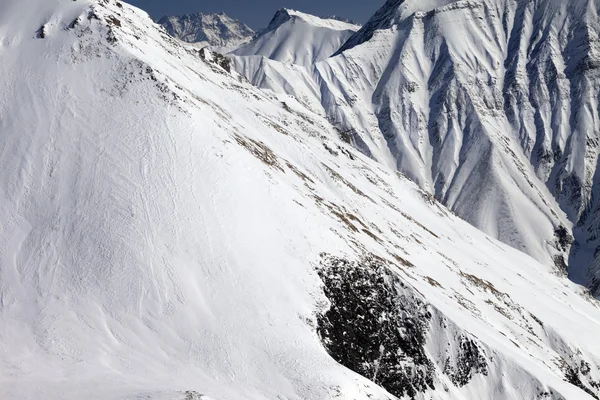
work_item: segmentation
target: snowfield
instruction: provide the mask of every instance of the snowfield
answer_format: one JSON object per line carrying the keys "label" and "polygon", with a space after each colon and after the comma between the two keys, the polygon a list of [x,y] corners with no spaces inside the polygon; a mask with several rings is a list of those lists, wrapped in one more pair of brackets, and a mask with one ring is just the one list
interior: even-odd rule
{"label": "snowfield", "polygon": [[438,0],[388,0],[375,15],[330,58],[308,65],[285,66],[276,59],[258,60],[254,57],[235,57],[233,67],[258,87],[294,96],[306,106],[327,117],[364,154],[407,175],[461,217],[493,237],[531,255],[542,263],[567,271],[573,281],[590,287],[595,295],[600,295],[600,218],[598,158],[600,151],[598,116],[600,49],[598,45],[600,30],[599,9],[594,1]]}
{"label": "snowfield", "polygon": [[210,46],[222,52],[229,51],[249,42],[255,34],[253,30],[241,22],[228,16],[222,12],[217,14],[204,14],[200,13],[177,16],[166,16],[160,19],[157,23],[163,26],[170,35],[186,42],[193,43],[200,47]]}
{"label": "snowfield", "polygon": [[348,134],[292,96],[259,90],[234,71],[226,58],[172,39],[143,12],[118,1],[4,0],[0,5],[0,343],[0,399],[158,399],[163,400],[310,399],[541,399],[591,399],[600,397],[600,308],[589,293],[546,265],[486,235],[459,218],[391,166],[370,159],[343,140]]}

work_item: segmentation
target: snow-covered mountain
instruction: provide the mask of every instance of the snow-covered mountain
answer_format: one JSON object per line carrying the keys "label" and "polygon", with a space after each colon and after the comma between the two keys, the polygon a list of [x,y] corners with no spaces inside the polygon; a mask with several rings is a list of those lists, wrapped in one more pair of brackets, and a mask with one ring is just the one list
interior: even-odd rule
{"label": "snow-covered mountain", "polygon": [[592,399],[600,396],[600,306],[585,290],[530,257],[495,240],[460,219],[394,168],[364,156],[343,139],[354,137],[303,105],[303,99],[261,91],[244,80],[221,55],[172,39],[143,12],[116,0],[5,0],[0,3],[0,263],[0,399],[163,399],[182,400],[293,399],[499,399]]}
{"label": "snow-covered mountain", "polygon": [[231,18],[222,12],[217,14],[206,14],[198,13],[180,16],[165,16],[157,22],[164,27],[169,34],[186,42],[211,46],[224,49],[233,49],[250,41],[254,37],[255,33],[251,28],[238,20]]}
{"label": "snow-covered mountain", "polygon": [[288,68],[272,60],[259,63],[251,57],[238,57],[233,61],[234,68],[260,87],[292,95],[327,118],[338,127],[344,138],[365,154],[405,174],[459,215],[487,233],[549,265],[568,270],[573,281],[589,285],[598,295],[600,284],[600,220],[598,152],[600,130],[598,112],[600,51],[597,45],[600,29],[597,6],[586,0],[567,1],[547,0],[525,1],[503,0],[389,0],[371,19],[336,52],[336,56],[303,68]]}
{"label": "snow-covered mountain", "polygon": [[352,23],[346,22],[334,17],[330,18],[321,18],[290,9],[280,9],[274,16],[268,27],[258,32],[253,41],[235,50],[233,54],[244,56],[264,57],[284,63],[303,65],[310,65],[331,56],[361,27]]}

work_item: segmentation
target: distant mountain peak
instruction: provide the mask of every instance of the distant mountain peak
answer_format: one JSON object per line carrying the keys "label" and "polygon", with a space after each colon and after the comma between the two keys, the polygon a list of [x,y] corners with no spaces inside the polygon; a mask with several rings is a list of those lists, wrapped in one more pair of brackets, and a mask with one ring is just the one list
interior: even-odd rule
{"label": "distant mountain peak", "polygon": [[251,42],[236,49],[233,54],[241,56],[261,56],[269,59],[286,63],[306,66],[325,59],[329,57],[358,30],[361,26],[331,18],[322,18],[291,9],[282,8],[277,11],[267,27],[257,33]]}
{"label": "distant mountain peak", "polygon": [[252,29],[240,21],[230,17],[225,12],[221,11],[219,13],[211,14],[196,13],[179,16],[165,16],[157,22],[164,27],[169,34],[183,41],[191,43],[203,43],[210,46],[226,48],[235,48],[251,40],[255,33]]}
{"label": "distant mountain peak", "polygon": [[256,34],[260,36],[277,29],[282,25],[291,20],[300,20],[316,27],[321,27],[339,31],[348,30],[358,30],[361,26],[351,21],[337,16],[321,17],[286,8],[282,8],[277,11],[267,27]]}
{"label": "distant mountain peak", "polygon": [[291,19],[292,17],[288,9],[280,8],[275,14],[271,20],[266,28],[262,29],[257,32],[257,37],[276,29],[283,24]]}
{"label": "distant mountain peak", "polygon": [[335,15],[330,15],[322,18],[332,20],[334,20],[346,23],[353,25],[360,26],[361,24],[351,19]]}
{"label": "distant mountain peak", "polygon": [[[97,400],[151,399],[196,400],[262,398],[319,400],[344,397],[358,400],[421,399],[600,400],[599,301],[566,277],[597,256],[592,293],[600,294],[600,111],[600,17],[591,0],[465,0],[439,7],[441,0],[406,0],[392,27],[339,57],[326,58],[355,32],[309,23],[297,15],[246,47],[249,57],[227,56],[172,39],[143,12],[117,0],[87,1],[1,0],[0,9],[0,137],[0,217],[0,399],[80,400],[88,392]],[[528,249],[540,262],[478,231],[459,216],[521,250]]]}

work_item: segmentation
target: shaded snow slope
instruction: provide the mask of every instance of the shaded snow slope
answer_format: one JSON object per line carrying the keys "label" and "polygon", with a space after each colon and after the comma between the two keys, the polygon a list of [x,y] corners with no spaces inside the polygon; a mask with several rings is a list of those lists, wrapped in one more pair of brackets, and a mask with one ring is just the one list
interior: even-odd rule
{"label": "shaded snow slope", "polygon": [[289,9],[281,9],[276,14],[267,28],[259,32],[252,42],[235,50],[234,54],[238,55],[264,57],[282,62],[303,65],[308,65],[329,57],[361,27],[356,25],[336,19],[321,18]]}
{"label": "shaded snow slope", "polygon": [[222,59],[170,38],[142,12],[123,3],[60,0],[27,2],[6,0],[0,4],[0,216],[0,398],[5,399],[288,399],[392,399],[392,394],[416,399],[590,399],[599,394],[600,345],[596,341],[600,318],[599,305],[576,286],[529,257],[490,238],[458,218],[394,169],[370,160],[339,139],[335,127],[291,97],[268,95],[228,72]]}
{"label": "shaded snow slope", "polygon": [[569,263],[569,274],[574,281],[588,285],[597,293],[600,256],[598,185],[598,61],[598,9],[593,2],[545,0],[528,1],[492,0],[449,1],[389,0],[368,23],[345,43],[335,57],[304,68],[285,68],[272,61],[238,57],[233,66],[257,86],[291,94],[321,113],[338,126],[344,137],[367,155],[404,173],[462,217],[487,233],[563,271]]}
{"label": "shaded snow slope", "polygon": [[186,42],[202,45],[207,45],[226,50],[233,49],[250,41],[253,37],[255,32],[245,24],[222,13],[214,14],[207,14],[198,13],[179,16],[165,16],[157,22],[164,27],[169,34]]}

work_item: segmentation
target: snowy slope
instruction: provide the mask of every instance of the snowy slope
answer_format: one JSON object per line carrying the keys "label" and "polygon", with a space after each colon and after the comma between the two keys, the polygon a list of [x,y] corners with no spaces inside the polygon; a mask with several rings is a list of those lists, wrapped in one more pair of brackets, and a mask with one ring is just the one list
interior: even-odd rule
{"label": "snowy slope", "polygon": [[345,138],[367,155],[407,175],[462,217],[487,233],[563,271],[568,263],[571,278],[598,291],[596,275],[600,269],[598,181],[598,72],[598,9],[593,2],[545,0],[530,1],[492,0],[451,1],[447,0],[388,0],[366,25],[345,43],[333,58],[302,68],[286,68],[273,61],[239,57],[234,62],[234,68],[260,87],[293,95],[337,125]]}
{"label": "snowy slope", "polygon": [[165,16],[157,22],[166,29],[169,34],[186,42],[211,46],[224,49],[233,49],[250,41],[253,37],[255,33],[251,28],[238,20],[232,18],[221,12],[217,14],[205,14],[199,13],[180,16]]}
{"label": "snowy slope", "polygon": [[421,399],[592,399],[600,394],[599,304],[568,280],[551,273],[547,267],[485,235],[457,217],[393,169],[370,160],[339,139],[335,127],[291,97],[264,94],[229,71],[223,58],[170,38],[141,11],[116,1],[6,0],[0,4],[0,190],[0,399],[315,399],[391,399],[393,395]]}
{"label": "snowy slope", "polygon": [[281,9],[275,15],[267,28],[257,33],[253,41],[232,52],[237,55],[264,57],[286,63],[302,65],[310,65],[315,62],[328,58],[358,30],[361,26],[331,18],[321,18],[290,9]]}

